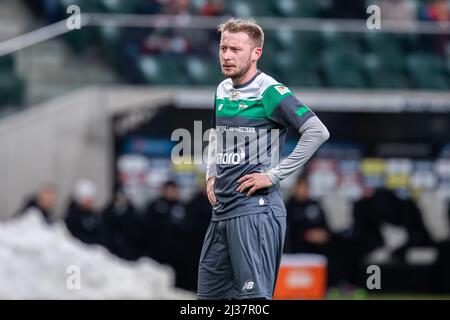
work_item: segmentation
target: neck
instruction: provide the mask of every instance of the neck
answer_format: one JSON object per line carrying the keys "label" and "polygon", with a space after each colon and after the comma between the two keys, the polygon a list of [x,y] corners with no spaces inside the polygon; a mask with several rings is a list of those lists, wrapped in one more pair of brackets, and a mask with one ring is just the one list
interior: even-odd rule
{"label": "neck", "polygon": [[243,75],[240,77],[232,79],[233,85],[234,86],[240,85],[250,80],[257,72],[258,71],[256,65],[252,65],[248,71]]}

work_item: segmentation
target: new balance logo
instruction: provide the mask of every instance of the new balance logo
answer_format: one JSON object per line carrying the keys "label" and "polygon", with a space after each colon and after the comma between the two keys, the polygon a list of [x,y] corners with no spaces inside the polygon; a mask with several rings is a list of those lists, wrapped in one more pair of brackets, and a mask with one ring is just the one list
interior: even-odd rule
{"label": "new balance logo", "polygon": [[248,291],[253,289],[254,287],[254,282],[250,281],[246,281],[244,284],[244,285],[242,289],[242,291]]}

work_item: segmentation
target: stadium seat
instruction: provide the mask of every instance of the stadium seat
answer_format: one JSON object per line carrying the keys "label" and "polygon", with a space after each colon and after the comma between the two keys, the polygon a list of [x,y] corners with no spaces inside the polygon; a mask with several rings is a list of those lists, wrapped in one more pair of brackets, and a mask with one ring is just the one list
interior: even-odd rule
{"label": "stadium seat", "polygon": [[66,13],[67,8],[71,5],[75,5],[79,6],[82,13],[91,12],[101,12],[101,5],[100,1],[84,0],[59,0],[58,9],[62,17],[62,19],[67,17],[67,11]]}
{"label": "stadium seat", "polygon": [[369,82],[369,85],[374,88],[383,89],[391,88],[394,89],[400,89],[409,88],[410,84],[406,76],[401,72],[390,69],[389,66],[383,58],[376,54],[369,54],[366,58],[364,62],[365,71]]}
{"label": "stadium seat", "polygon": [[235,0],[231,1],[228,1],[225,3],[226,11],[234,16],[243,18],[254,17],[263,17],[274,16],[274,12],[271,9],[270,5],[270,1],[264,0]]}
{"label": "stadium seat", "polygon": [[370,52],[373,52],[381,55],[390,56],[399,56],[403,55],[402,43],[400,38],[397,35],[380,32],[364,32],[364,38],[365,44]]}
{"label": "stadium seat", "polygon": [[169,55],[161,55],[159,56],[150,55],[146,56],[139,57],[138,65],[143,81],[150,84],[167,85],[183,85],[188,83],[185,75],[181,67],[180,58],[175,56]]}
{"label": "stadium seat", "polygon": [[266,32],[266,42],[272,41],[275,50],[292,50],[298,52],[299,50],[305,52],[310,52],[311,55],[317,55],[318,51],[321,47],[321,40],[319,32],[301,32],[295,31],[288,27],[282,27],[274,31],[270,31]]}
{"label": "stadium seat", "polygon": [[414,81],[415,87],[427,89],[448,89],[450,85],[449,69],[444,59],[439,56],[433,54],[417,53],[413,53],[408,56],[407,61],[407,66],[408,72]]}
{"label": "stadium seat", "polygon": [[74,52],[79,53],[84,52],[84,51],[88,46],[94,42],[95,34],[95,30],[91,28],[86,28],[78,30],[73,30],[63,35],[63,36],[67,41],[70,47]]}
{"label": "stadium seat", "polygon": [[16,75],[12,73],[0,73],[0,105],[12,105],[16,106],[21,104],[23,100],[24,90],[24,81]]}
{"label": "stadium seat", "polygon": [[14,69],[14,57],[11,55],[8,55],[0,57],[0,73],[7,72],[12,72]]}
{"label": "stadium seat", "polygon": [[291,85],[292,83],[291,78],[295,76],[293,71],[299,68],[298,62],[300,62],[292,51],[277,52],[277,58],[271,60],[270,67],[270,71],[274,76],[276,78],[281,82],[287,85]]}
{"label": "stadium seat", "polygon": [[294,86],[316,87],[321,85],[321,81],[318,72],[319,63],[316,57],[307,53],[308,52],[302,51],[285,50],[277,53],[277,59],[268,59],[265,66],[270,74],[271,74],[281,82],[287,85]]}
{"label": "stadium seat", "polygon": [[410,87],[410,84],[407,78],[402,74],[392,72],[383,70],[372,70],[367,76],[369,80],[369,84],[371,88],[376,89],[406,89]]}
{"label": "stadium seat", "polygon": [[[289,75],[294,70],[300,69],[314,72],[318,70],[319,62],[317,58],[320,52],[320,39],[318,33],[308,32],[295,32],[289,29],[279,29],[281,30],[269,32],[266,37],[266,42],[264,50],[266,55],[271,54],[271,56],[269,57],[262,56],[262,64],[273,70],[276,72],[283,70]],[[273,52],[278,52],[276,56],[272,55]],[[276,57],[275,59],[271,57]]]}
{"label": "stadium seat", "polygon": [[323,66],[323,71],[326,82],[330,87],[351,88],[359,88],[366,87],[366,82],[363,73],[363,57],[358,51],[354,51],[341,49],[327,49],[322,52],[321,59]]}
{"label": "stadium seat", "polygon": [[326,30],[321,32],[320,36],[322,43],[323,49],[342,50],[350,52],[353,51],[359,52],[362,50],[361,45],[361,34],[351,33],[336,32],[333,30]]}
{"label": "stadium seat", "polygon": [[409,52],[418,51],[420,50],[422,45],[421,40],[421,35],[413,33],[406,33],[408,34],[403,34],[397,35],[398,38],[401,44],[404,53],[405,52]]}
{"label": "stadium seat", "polygon": [[221,75],[219,63],[215,60],[207,59],[203,59],[200,57],[192,56],[187,58],[183,64],[189,80],[189,84],[202,85],[216,85],[224,79]]}
{"label": "stadium seat", "polygon": [[289,78],[289,84],[287,85],[293,86],[313,88],[319,88],[323,86],[323,84],[319,73],[314,71],[304,70],[300,70],[297,72],[293,73],[293,75],[290,80]]}
{"label": "stadium seat", "polygon": [[276,13],[281,16],[288,17],[316,17],[320,15],[321,9],[320,4],[315,0],[304,0],[300,1],[292,0],[281,0],[277,1],[273,1],[273,8]]}
{"label": "stadium seat", "polygon": [[100,6],[99,6],[103,11],[113,13],[132,13],[136,12],[137,7],[139,3],[139,1],[135,0],[125,0],[127,1],[119,0],[101,0],[100,2]]}
{"label": "stadium seat", "polygon": [[98,32],[99,43],[103,54],[109,62],[115,66],[119,62],[120,58],[120,53],[121,51],[120,44],[122,33],[121,27],[113,26],[105,26],[103,27],[99,27]]}
{"label": "stadium seat", "polygon": [[[83,52],[88,46],[97,42],[97,28],[87,27],[77,30],[73,30],[67,33],[62,36],[68,42],[71,49],[78,53]],[[75,5],[79,6],[82,13],[102,12],[101,7],[99,1],[83,0],[60,0],[58,10],[62,20],[68,17],[66,10],[71,5]]]}

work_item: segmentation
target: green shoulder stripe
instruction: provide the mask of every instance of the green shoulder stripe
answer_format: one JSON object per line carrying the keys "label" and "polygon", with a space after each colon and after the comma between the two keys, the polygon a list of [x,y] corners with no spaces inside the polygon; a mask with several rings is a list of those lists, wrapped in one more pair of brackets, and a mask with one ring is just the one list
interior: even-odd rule
{"label": "green shoulder stripe", "polygon": [[276,84],[271,86],[270,86],[266,89],[262,95],[263,102],[266,112],[269,117],[271,116],[274,110],[282,100],[288,96],[293,95],[293,94],[287,87],[282,84]]}
{"label": "green shoulder stripe", "polygon": [[299,116],[301,116],[305,113],[309,111],[309,108],[305,106],[300,107],[298,110],[297,109],[295,113]]}
{"label": "green shoulder stripe", "polygon": [[267,118],[267,116],[261,99],[253,100],[242,99],[236,100],[231,100],[228,98],[218,98],[216,101],[216,115],[220,117],[237,117],[235,116],[250,118],[255,118],[259,119],[263,118]]}

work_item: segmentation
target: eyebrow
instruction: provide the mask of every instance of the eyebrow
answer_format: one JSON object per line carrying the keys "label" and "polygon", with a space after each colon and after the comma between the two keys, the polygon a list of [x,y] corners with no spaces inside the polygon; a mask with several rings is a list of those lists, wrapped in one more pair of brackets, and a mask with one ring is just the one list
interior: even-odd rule
{"label": "eyebrow", "polygon": [[223,47],[228,47],[234,49],[241,49],[242,47],[243,46],[235,45],[230,45],[220,44],[221,49]]}

